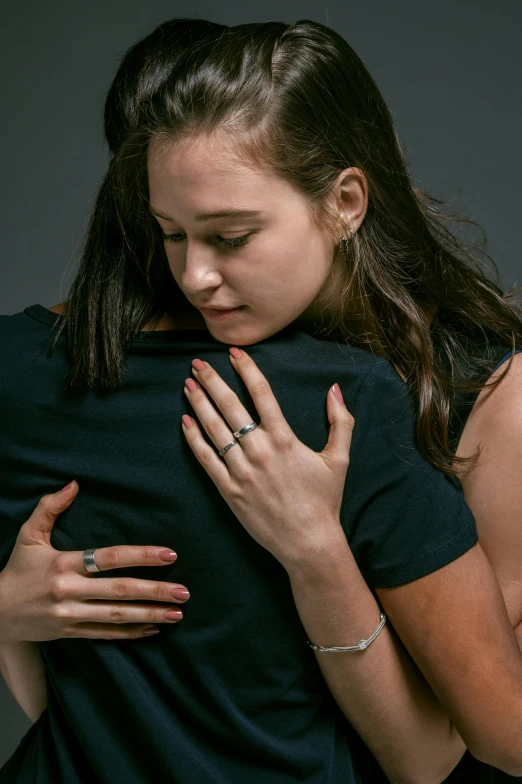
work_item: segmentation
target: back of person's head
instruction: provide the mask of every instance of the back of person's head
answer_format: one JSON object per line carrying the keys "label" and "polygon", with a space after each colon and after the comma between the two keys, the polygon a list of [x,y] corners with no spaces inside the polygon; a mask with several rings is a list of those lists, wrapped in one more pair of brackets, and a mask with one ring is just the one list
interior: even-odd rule
{"label": "back of person's head", "polygon": [[[517,308],[476,265],[471,245],[457,240],[446,225],[455,218],[442,213],[441,202],[413,186],[389,110],[372,76],[350,45],[332,29],[307,19],[288,24],[273,21],[229,27],[204,20],[177,18],[165,21],[127,51],[108,92],[105,105],[105,134],[111,155],[109,168],[97,194],[78,273],[69,293],[66,324],[71,370],[68,382],[73,386],[101,385],[114,390],[122,381],[125,348],[143,326],[167,313],[174,314],[184,298],[168,267],[161,229],[150,212],[146,159],[151,143],[169,145],[218,132],[227,134],[239,159],[270,168],[303,194],[315,222],[331,231],[333,256],[344,272],[337,299],[325,316],[323,335],[342,324],[339,314],[358,303],[358,316],[371,318],[370,348],[387,356],[401,371],[417,403],[417,436],[426,457],[437,466],[449,470],[454,457],[448,446],[448,406],[456,389],[474,387],[469,380],[475,367],[466,355],[464,336],[475,330],[488,331],[509,343],[522,341],[522,319]],[[368,206],[364,220],[341,255],[337,244],[345,229],[329,195],[340,172],[350,166],[361,170],[368,184]]]}

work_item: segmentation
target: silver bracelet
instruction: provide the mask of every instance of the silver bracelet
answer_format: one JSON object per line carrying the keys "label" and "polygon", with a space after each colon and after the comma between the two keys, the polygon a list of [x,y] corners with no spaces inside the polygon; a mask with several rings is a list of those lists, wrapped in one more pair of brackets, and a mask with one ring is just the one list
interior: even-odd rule
{"label": "silver bracelet", "polygon": [[381,631],[386,622],[386,616],[382,611],[380,614],[381,620],[379,625],[375,632],[367,639],[360,640],[357,645],[345,647],[323,647],[315,645],[308,640],[308,644],[315,650],[321,652],[333,652],[356,651],[360,651],[365,650]]}

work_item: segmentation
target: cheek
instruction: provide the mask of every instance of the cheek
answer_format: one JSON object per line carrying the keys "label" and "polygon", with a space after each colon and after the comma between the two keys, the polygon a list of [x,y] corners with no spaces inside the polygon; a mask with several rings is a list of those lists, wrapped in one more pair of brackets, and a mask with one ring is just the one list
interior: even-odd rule
{"label": "cheek", "polygon": [[165,247],[165,252],[167,257],[167,261],[172,274],[178,284],[181,276],[181,268],[180,263],[176,261],[176,254],[171,251],[168,247]]}
{"label": "cheek", "polygon": [[330,267],[330,260],[324,248],[316,243],[312,242],[307,245],[305,240],[299,248],[293,247],[284,254],[279,250],[278,261],[272,264],[266,272],[264,290],[268,293],[267,300],[274,302],[282,299],[298,308],[301,304],[305,309],[318,293],[324,283]]}

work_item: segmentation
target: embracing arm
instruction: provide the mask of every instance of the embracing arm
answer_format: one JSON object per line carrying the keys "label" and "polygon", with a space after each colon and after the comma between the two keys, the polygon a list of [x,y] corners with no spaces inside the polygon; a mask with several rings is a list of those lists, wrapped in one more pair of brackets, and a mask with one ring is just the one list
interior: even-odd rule
{"label": "embracing arm", "polygon": [[[372,407],[370,428],[377,441],[360,432],[358,453],[349,473],[358,536],[373,567],[386,562],[391,539],[397,554],[422,552],[426,556],[425,534],[429,534],[433,552],[438,551],[442,566],[416,580],[419,564],[395,587],[375,591],[390,621],[367,650],[360,653],[316,653],[317,660],[336,701],[372,751],[390,780],[396,784],[439,784],[455,766],[467,747],[475,756],[513,775],[522,770],[522,658],[494,572],[476,539],[463,500],[443,475],[423,461],[412,445],[413,416],[396,378],[375,362],[377,379],[371,378],[370,393],[382,388],[388,401],[399,401],[390,418],[388,404]],[[318,455],[298,440],[290,429],[265,378],[245,352],[234,349],[233,363],[245,382],[262,422],[240,449],[231,449],[222,459],[203,437],[197,421],[188,416],[183,417],[183,429],[188,443],[245,529],[287,569],[297,609],[310,640],[323,646],[352,644],[369,635],[379,623],[379,606],[362,577],[340,523],[339,513],[354,421],[332,387],[327,397],[327,413],[331,428],[327,445]],[[192,371],[200,383],[185,387],[185,393],[215,448],[231,441],[231,433],[252,417],[210,365],[198,360]],[[448,518],[441,531],[450,531],[450,523],[464,531],[470,548],[454,548],[453,561],[437,523]],[[394,513],[394,521],[387,519],[387,540],[374,536],[374,521]],[[204,393],[208,391],[221,412],[225,411],[230,430]],[[386,441],[390,423],[396,437]],[[394,636],[392,623],[402,643]]]}
{"label": "embracing arm", "polygon": [[[482,452],[478,466],[462,479],[466,499],[476,520],[480,544],[442,569],[413,582],[390,589],[375,589],[380,603],[428,682],[421,675],[388,623],[367,651],[360,653],[316,653],[320,667],[338,703],[374,753],[391,780],[406,780],[395,777],[394,749],[401,749],[396,763],[410,766],[413,781],[441,781],[438,772],[454,767],[466,744],[475,758],[514,775],[520,775],[522,763],[522,588],[520,577],[522,546],[520,470],[522,466],[522,355],[518,356],[498,388],[481,393],[469,418],[459,446],[458,455],[471,455],[480,444]],[[369,635],[378,622],[378,606],[368,590],[361,587],[362,578],[341,542],[339,553],[333,548],[312,569],[292,581],[296,602],[310,639],[321,645],[349,645]],[[427,760],[427,764],[415,774],[415,765]]]}
{"label": "embracing arm", "polygon": [[6,592],[4,586],[3,575],[6,563],[16,542],[17,532],[3,543],[0,558],[4,564],[0,574],[0,673],[14,698],[28,717],[35,722],[47,706],[47,693],[45,671],[39,643],[31,641],[14,642],[7,634],[7,616],[3,609],[5,601]]}
{"label": "embracing arm", "polygon": [[28,717],[34,724],[47,706],[47,696],[45,671],[40,649],[39,642],[21,642],[0,644],[0,672],[13,696]]}
{"label": "embracing arm", "polygon": [[[456,765],[467,747],[475,757],[513,776],[522,774],[522,656],[513,634],[498,582],[478,543],[471,550],[437,571],[402,586],[377,590],[380,603],[420,670],[418,672],[388,623],[365,652],[316,653],[319,666],[339,706],[373,752],[391,782],[441,783]],[[338,539],[311,563],[288,570],[296,605],[310,639],[321,646],[352,645],[369,636],[379,623],[379,608],[359,572],[346,541]]]}
{"label": "embracing arm", "polygon": [[[373,753],[392,784],[440,784],[452,771],[466,750],[466,746],[452,724],[447,713],[401,643],[388,620],[377,637],[364,652],[316,652],[316,658],[329,688],[342,711]],[[297,609],[309,639],[320,646],[339,646],[354,645],[361,639],[369,637],[379,624],[380,608],[363,579],[344,535],[333,541],[308,564],[296,564],[294,568],[287,568]]]}

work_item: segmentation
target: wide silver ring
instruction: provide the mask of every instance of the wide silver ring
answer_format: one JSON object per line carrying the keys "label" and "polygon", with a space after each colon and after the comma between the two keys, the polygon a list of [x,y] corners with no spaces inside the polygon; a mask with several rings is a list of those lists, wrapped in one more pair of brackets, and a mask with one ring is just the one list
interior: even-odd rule
{"label": "wide silver ring", "polygon": [[84,550],[83,555],[83,562],[85,569],[89,572],[98,572],[100,571],[96,564],[94,557],[94,553],[97,548],[92,548]]}
{"label": "wide silver ring", "polygon": [[218,453],[221,457],[230,449],[235,445],[236,445],[237,441],[233,441],[228,444],[221,450]]}
{"label": "wide silver ring", "polygon": [[251,423],[245,426],[232,434],[236,439],[238,439],[242,437],[253,430],[258,426],[256,422],[251,422]]}

